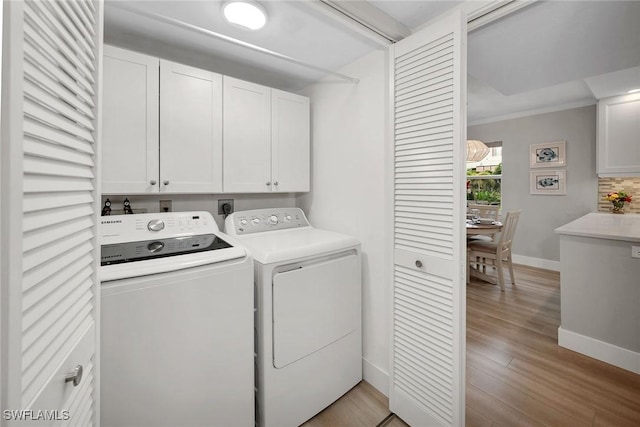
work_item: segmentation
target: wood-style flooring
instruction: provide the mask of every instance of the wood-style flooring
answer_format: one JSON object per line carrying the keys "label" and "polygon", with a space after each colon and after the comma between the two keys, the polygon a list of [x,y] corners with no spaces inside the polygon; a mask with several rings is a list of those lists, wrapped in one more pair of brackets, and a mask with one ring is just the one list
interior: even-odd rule
{"label": "wood-style flooring", "polygon": [[561,347],[557,346],[557,329],[560,324],[560,294],[559,273],[520,266],[515,266],[516,285],[512,286],[509,279],[505,280],[506,291],[501,293],[499,287],[473,279],[467,287],[467,335],[466,412],[467,426],[552,426],[565,427],[582,426],[613,427],[640,426],[640,376]]}
{"label": "wood-style flooring", "polygon": [[[466,426],[477,427],[509,427],[532,426],[572,427],[586,426],[599,427],[640,427],[640,376],[557,346],[557,329],[560,323],[560,291],[559,273],[515,265],[516,286],[512,286],[507,274],[505,292],[500,292],[499,287],[472,278],[467,290]],[[366,382],[362,382],[331,406],[303,425],[307,427],[406,427],[398,417],[385,418],[389,415],[387,398]]]}

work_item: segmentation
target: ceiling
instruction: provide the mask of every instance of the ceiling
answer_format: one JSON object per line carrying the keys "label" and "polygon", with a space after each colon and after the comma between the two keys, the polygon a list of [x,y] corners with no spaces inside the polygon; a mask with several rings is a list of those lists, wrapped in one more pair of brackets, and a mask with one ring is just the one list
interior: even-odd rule
{"label": "ceiling", "polygon": [[[589,104],[600,98],[620,94],[640,86],[640,1],[540,1],[468,34],[468,122],[479,122],[536,111]],[[244,31],[225,22],[221,15],[222,0],[178,1],[139,1],[107,0],[105,4],[105,42],[290,91],[300,90],[383,45],[380,40],[359,26],[343,19],[316,0],[260,0],[270,16],[266,27],[256,32]],[[461,1],[392,0],[350,1],[333,1],[373,25],[394,24],[407,34],[449,9],[459,5]],[[220,34],[271,52],[261,52],[221,39]]]}

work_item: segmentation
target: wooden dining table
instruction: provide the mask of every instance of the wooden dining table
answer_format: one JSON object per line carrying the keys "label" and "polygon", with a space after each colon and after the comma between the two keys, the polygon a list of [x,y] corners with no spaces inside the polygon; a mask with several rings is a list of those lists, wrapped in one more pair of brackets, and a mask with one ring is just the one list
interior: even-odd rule
{"label": "wooden dining table", "polygon": [[495,222],[492,224],[486,224],[472,223],[468,220],[466,223],[466,228],[467,236],[472,235],[492,235],[500,232],[503,226],[501,222]]}

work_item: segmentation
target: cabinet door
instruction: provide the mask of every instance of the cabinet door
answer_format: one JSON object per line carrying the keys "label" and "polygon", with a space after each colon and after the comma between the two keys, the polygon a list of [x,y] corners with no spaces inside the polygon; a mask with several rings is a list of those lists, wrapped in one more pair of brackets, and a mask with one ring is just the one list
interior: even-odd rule
{"label": "cabinet door", "polygon": [[174,193],[213,193],[222,191],[222,79],[221,75],[168,61],[161,60],[160,71],[161,88],[160,107],[160,191]]}
{"label": "cabinet door", "polygon": [[159,138],[158,134],[159,122],[158,108],[159,74],[159,59],[109,46],[104,46],[103,116],[102,193],[158,193],[159,161]]}
{"label": "cabinet door", "polygon": [[304,192],[310,190],[310,174],[309,170],[310,164],[310,121],[309,98],[294,94],[272,89],[271,98],[272,109],[271,118],[272,164],[272,171],[273,191],[288,192]]}
{"label": "cabinet door", "polygon": [[599,176],[640,176],[640,144],[638,144],[638,136],[640,132],[640,94],[629,94],[600,100],[598,104],[598,131],[597,150],[598,158],[597,163]]}
{"label": "cabinet door", "polygon": [[223,152],[224,192],[271,192],[271,153],[270,112],[271,107],[270,98],[270,88],[224,76],[224,99],[223,106],[224,122],[223,133],[224,148]]}

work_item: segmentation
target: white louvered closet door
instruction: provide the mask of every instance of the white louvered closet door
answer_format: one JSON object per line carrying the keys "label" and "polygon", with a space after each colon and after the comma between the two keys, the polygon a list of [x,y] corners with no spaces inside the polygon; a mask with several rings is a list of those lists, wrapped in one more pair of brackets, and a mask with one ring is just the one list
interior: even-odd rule
{"label": "white louvered closet door", "polygon": [[[3,47],[10,60],[3,64],[2,143],[2,224],[0,237],[2,246],[1,272],[2,278],[2,392],[0,405],[3,409],[3,421],[10,425],[25,425],[24,420],[37,420],[33,424],[52,425],[42,420],[58,420],[57,425],[91,426],[97,423],[98,407],[97,385],[98,291],[97,269],[99,257],[97,226],[100,193],[97,189],[99,76],[102,41],[102,2],[87,0],[38,0],[4,2],[8,35]],[[64,378],[82,365],[82,376],[76,384]]]}
{"label": "white louvered closet door", "polygon": [[392,411],[414,427],[464,425],[465,295],[464,168],[463,150],[466,137],[466,65],[466,22],[461,12],[457,11],[395,45],[393,49],[394,109],[394,277],[392,311],[392,359],[390,373],[390,406]]}

